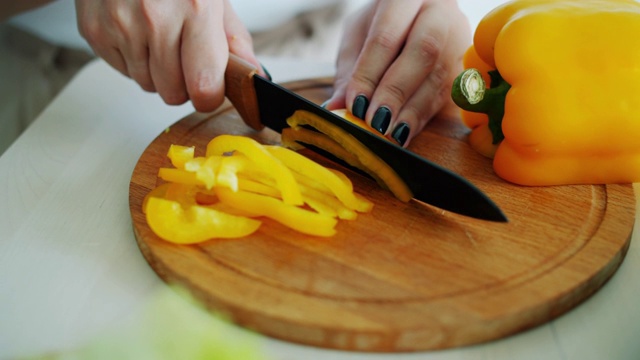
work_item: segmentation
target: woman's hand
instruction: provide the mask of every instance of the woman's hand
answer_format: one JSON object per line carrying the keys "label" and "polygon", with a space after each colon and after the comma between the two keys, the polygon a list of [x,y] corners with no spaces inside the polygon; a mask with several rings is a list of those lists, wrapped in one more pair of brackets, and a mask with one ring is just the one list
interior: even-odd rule
{"label": "woman's hand", "polygon": [[449,101],[451,85],[455,77],[462,69],[462,57],[470,42],[471,34],[468,21],[454,0],[375,0],[358,14],[355,21],[346,26],[338,58],[334,94],[325,106],[329,109],[346,108],[376,129],[406,147],[412,138],[423,129],[427,122]]}
{"label": "woman's hand", "polygon": [[260,65],[253,52],[251,36],[232,8],[228,0],[76,0],[79,30],[98,56],[125,75],[132,78],[146,91],[157,92],[167,104],[176,105],[191,100],[196,110],[204,112],[215,110],[224,100],[224,75],[230,51],[253,64],[262,72]]}

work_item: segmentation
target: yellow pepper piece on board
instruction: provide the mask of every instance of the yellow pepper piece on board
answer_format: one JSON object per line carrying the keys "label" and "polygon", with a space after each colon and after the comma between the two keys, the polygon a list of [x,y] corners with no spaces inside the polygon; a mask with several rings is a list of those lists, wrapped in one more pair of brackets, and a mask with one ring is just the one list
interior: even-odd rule
{"label": "yellow pepper piece on board", "polygon": [[160,168],[158,172],[158,177],[164,181],[183,184],[194,185],[202,184],[202,182],[197,178],[196,173],[184,170],[177,168]]}
{"label": "yellow pepper piece on board", "polygon": [[195,151],[195,147],[190,147],[172,144],[169,149],[168,156],[173,166],[178,169],[184,169],[184,164],[188,161],[194,158]]}
{"label": "yellow pepper piece on board", "polygon": [[180,244],[192,244],[215,238],[234,238],[246,236],[256,231],[262,223],[257,220],[245,217],[233,215],[204,206],[197,205],[195,198],[191,192],[194,188],[177,184],[171,184],[167,186],[165,197],[149,196],[144,206],[147,222],[149,226],[155,234],[167,241]]}
{"label": "yellow pepper piece on board", "polygon": [[[165,183],[150,191],[143,201],[143,209],[150,227],[158,236],[168,241],[181,244],[192,244],[215,238],[240,237],[253,233],[261,224],[255,217],[268,217],[302,233],[317,236],[333,236],[338,218],[352,220],[357,217],[357,212],[371,211],[373,204],[365,198],[353,192],[353,185],[346,175],[336,170],[328,169],[293,151],[280,147],[262,145],[247,137],[223,135],[209,142],[206,157],[194,157],[193,148],[173,146],[168,153],[175,168],[160,168],[158,175]],[[299,204],[289,204],[284,201],[285,196],[297,195],[303,201]],[[295,192],[285,192],[283,186],[294,186]]]}
{"label": "yellow pepper piece on board", "polygon": [[214,138],[207,144],[206,156],[219,155],[223,155],[230,152],[237,151],[243,154],[252,160],[256,166],[272,175],[275,180],[282,195],[283,201],[288,204],[295,205],[302,205],[303,201],[297,184],[293,176],[283,164],[266,150],[261,144],[251,138],[228,135],[221,135]]}
{"label": "yellow pepper piece on board", "polygon": [[289,168],[303,176],[311,178],[326,186],[344,205],[351,209],[358,209],[360,205],[358,200],[353,193],[353,189],[348,186],[343,181],[337,174],[331,171],[306,157],[295,152],[281,147],[271,146],[266,146],[267,150],[286,165]]}
{"label": "yellow pepper piece on board", "polygon": [[[476,64],[466,64],[467,68],[485,66],[477,75],[470,68],[455,81],[452,95],[459,106],[468,111],[488,113],[493,142],[498,146],[492,164],[497,175],[513,183],[537,186],[571,184],[627,183],[640,181],[640,58],[640,3],[630,0],[515,0],[498,7],[484,17],[475,31],[472,57]],[[492,69],[490,85],[486,87],[486,67]]]}
{"label": "yellow pepper piece on board", "polygon": [[263,216],[273,219],[299,232],[311,235],[327,237],[335,234],[336,219],[295,206],[283,202],[268,196],[248,192],[240,190],[236,192],[224,187],[219,187],[215,189],[218,196],[223,203]]}
{"label": "yellow pepper piece on board", "polygon": [[[288,124],[295,129],[303,125],[308,125],[313,127],[333,140],[347,151],[355,156],[362,165],[364,170],[376,178],[380,184],[387,188],[401,201],[407,202],[414,196],[406,184],[389,165],[382,160],[356,139],[345,131],[314,114],[306,111],[298,110],[287,120]],[[336,154],[331,149],[323,149]]]}
{"label": "yellow pepper piece on board", "polygon": [[[357,211],[362,212],[367,212],[369,211],[351,209],[343,204],[339,199],[325,192],[324,189],[319,190],[317,186],[306,181],[311,180],[307,178],[301,181],[301,188],[305,203],[318,212],[325,215],[339,218],[345,220],[355,220],[357,217]],[[366,200],[360,207],[368,207],[369,209],[373,206],[367,206],[371,203]]]}

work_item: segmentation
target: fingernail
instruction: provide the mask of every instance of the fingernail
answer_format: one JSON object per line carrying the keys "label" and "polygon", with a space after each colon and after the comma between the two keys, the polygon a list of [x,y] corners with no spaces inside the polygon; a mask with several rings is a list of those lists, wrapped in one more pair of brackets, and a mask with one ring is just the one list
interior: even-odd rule
{"label": "fingernail", "polygon": [[373,120],[372,118],[371,126],[378,131],[383,134],[385,133],[390,124],[391,116],[391,111],[387,106],[383,106],[378,108],[374,115]]}
{"label": "fingernail", "polygon": [[392,134],[392,138],[398,142],[400,146],[404,146],[404,145],[408,138],[410,132],[410,128],[408,124],[403,122],[404,123],[400,123],[393,131]]}
{"label": "fingernail", "polygon": [[368,109],[369,103],[368,99],[363,95],[358,95],[355,99],[352,108],[352,114],[358,118],[363,119],[364,119],[365,116]]}
{"label": "fingernail", "polygon": [[326,107],[330,101],[332,99],[329,99],[327,100],[320,105],[320,107],[327,109],[326,108]]}
{"label": "fingernail", "polygon": [[268,79],[268,80],[272,81],[272,77],[270,73],[268,71],[263,64],[260,64],[262,69],[266,75]]}

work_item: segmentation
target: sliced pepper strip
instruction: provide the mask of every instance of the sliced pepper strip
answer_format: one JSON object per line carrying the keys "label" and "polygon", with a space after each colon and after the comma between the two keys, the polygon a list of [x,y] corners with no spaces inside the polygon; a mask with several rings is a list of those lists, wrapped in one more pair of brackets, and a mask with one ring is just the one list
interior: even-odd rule
{"label": "sliced pepper strip", "polygon": [[253,213],[270,218],[302,233],[317,236],[329,237],[335,234],[335,226],[338,221],[334,218],[300,208],[280,201],[271,197],[240,190],[235,192],[223,187],[215,187],[216,193],[222,202],[234,207],[246,210]]}
{"label": "sliced pepper strip", "polygon": [[191,185],[201,185],[202,183],[197,177],[195,173],[184,170],[177,168],[160,168],[158,172],[158,177],[163,180],[169,182]]}
{"label": "sliced pepper strip", "polygon": [[344,161],[348,164],[356,168],[366,171],[364,166],[355,155],[349,152],[338,143],[324,134],[301,127],[291,127],[283,129],[281,138],[282,138],[282,145],[293,150],[299,150],[305,147],[300,143],[311,145],[329,152],[338,158]]}
{"label": "sliced pepper strip", "polygon": [[[194,157],[194,148],[175,146],[168,152],[173,165],[181,168],[160,168],[159,177],[167,182],[153,189],[144,199],[142,207],[150,227],[159,237],[174,243],[191,244],[215,238],[242,237],[254,232],[261,224],[251,217],[269,217],[293,229],[306,234],[318,236],[330,236],[335,234],[336,217],[343,219],[356,219],[357,212],[346,206],[340,198],[344,199],[359,211],[370,211],[373,204],[365,198],[353,192],[353,185],[347,176],[339,171],[325,168],[294,152],[283,148],[265,147],[248,138],[228,135],[225,140],[208,148],[206,157]],[[255,163],[256,159],[269,160],[292,179],[303,201],[301,205],[286,204],[283,200],[285,192],[281,191],[282,177],[272,176],[274,168]],[[230,142],[242,144],[243,152],[235,146],[231,149]],[[256,143],[263,153],[252,149],[252,142]]]}
{"label": "sliced pepper strip", "polygon": [[318,212],[326,215],[339,218],[345,220],[354,220],[357,216],[356,210],[348,208],[338,199],[330,194],[318,189],[317,185],[303,182],[301,182],[301,188],[305,203]]}
{"label": "sliced pepper strip", "polygon": [[252,160],[260,169],[271,174],[276,181],[278,189],[281,193],[284,202],[291,205],[303,205],[303,200],[299,188],[291,172],[276,158],[272,155],[259,143],[252,138],[228,135],[219,135],[211,140],[207,145],[206,156],[219,155],[223,155],[235,151],[242,153]]}
{"label": "sliced pepper strip", "polygon": [[257,220],[245,217],[232,215],[209,207],[197,205],[193,192],[195,191],[193,187],[170,183],[165,189],[164,197],[156,197],[157,193],[148,197],[144,207],[146,214],[147,223],[155,234],[167,241],[180,244],[192,244],[215,238],[234,238],[246,236],[256,231],[262,223]]}
{"label": "sliced pepper strip", "polygon": [[168,154],[167,154],[173,166],[178,169],[183,169],[186,162],[194,158],[195,151],[195,147],[191,146],[191,147],[184,146],[172,144],[169,148]]}
{"label": "sliced pepper strip", "polygon": [[267,150],[291,169],[304,177],[308,177],[322,184],[346,206],[351,209],[357,209],[360,205],[358,200],[353,194],[353,189],[348,187],[338,175],[315,162],[295,152],[281,147],[271,146],[266,146]]}
{"label": "sliced pepper strip", "polygon": [[[297,128],[303,125],[308,125],[315,128],[335,141],[350,153],[355,155],[366,171],[374,176],[374,178],[379,179],[382,185],[387,188],[400,200],[407,203],[413,196],[411,191],[406,184],[391,167],[350,134],[336,126],[324,120],[320,117],[312,113],[298,109],[287,121],[292,128]],[[330,151],[333,149],[326,149],[325,150]]]}

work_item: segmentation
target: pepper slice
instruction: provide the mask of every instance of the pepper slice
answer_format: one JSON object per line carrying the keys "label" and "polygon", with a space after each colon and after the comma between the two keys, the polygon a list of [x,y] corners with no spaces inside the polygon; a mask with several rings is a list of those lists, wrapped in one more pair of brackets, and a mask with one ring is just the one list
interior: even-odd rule
{"label": "pepper slice", "polygon": [[302,208],[288,204],[271,197],[240,190],[235,192],[227,188],[222,187],[217,187],[215,191],[223,203],[263,216],[273,219],[293,229],[306,234],[325,237],[331,236],[335,234],[335,226],[338,221],[334,218],[306,210]]}
{"label": "pepper slice", "polygon": [[302,176],[314,179],[325,186],[331,192],[346,206],[351,209],[365,211],[369,210],[373,205],[369,202],[363,204],[360,199],[355,197],[351,183],[347,184],[335,173],[313,161],[297,153],[281,147],[267,146],[267,150],[273,155],[281,161],[288,167]]}
{"label": "pepper slice", "polygon": [[185,163],[194,158],[195,151],[195,147],[192,146],[190,147],[180,145],[172,144],[169,148],[168,154],[167,154],[173,166],[178,169],[184,169]]}
{"label": "pepper slice", "polygon": [[161,197],[157,196],[159,192],[149,196],[145,202],[144,209],[148,225],[155,234],[167,241],[179,244],[193,244],[216,238],[234,238],[246,236],[256,231],[262,225],[260,221],[246,217],[232,215],[209,207],[198,205],[195,200],[196,187],[170,183],[161,190],[166,193]]}
{"label": "pepper slice", "polygon": [[[333,140],[338,145],[329,145],[329,147],[323,149],[337,156],[343,152],[336,148],[342,148],[356,157],[362,170],[368,173],[377,180],[380,185],[388,189],[400,200],[407,203],[413,196],[411,191],[406,184],[391,167],[350,134],[336,126],[324,120],[320,117],[312,113],[298,109],[286,122],[295,130],[304,125],[308,125],[313,127]],[[324,141],[318,141],[317,144],[331,144],[330,142]],[[295,135],[295,131],[289,133]]]}
{"label": "pepper slice", "polygon": [[251,138],[228,135],[221,135],[214,138],[207,144],[206,156],[221,155],[235,151],[242,153],[253,161],[255,165],[266,173],[269,173],[276,181],[278,188],[281,192],[283,201],[288,204],[295,205],[303,205],[303,200],[299,188],[291,172],[276,158],[272,155],[259,143]]}
{"label": "pepper slice", "polygon": [[[181,244],[192,244],[215,238],[232,238],[245,236],[255,232],[261,223],[255,217],[268,217],[302,233],[317,236],[333,236],[338,219],[355,219],[358,212],[370,211],[374,204],[353,192],[353,184],[342,172],[326,168],[295,152],[281,147],[264,146],[247,137],[228,135],[222,135],[209,142],[206,157],[194,157],[194,148],[173,145],[168,154],[175,168],[161,168],[157,176],[167,182],[153,189],[143,200],[143,210],[150,228],[160,237],[168,241]],[[283,199],[288,196],[301,198],[300,204],[288,204]]]}

